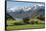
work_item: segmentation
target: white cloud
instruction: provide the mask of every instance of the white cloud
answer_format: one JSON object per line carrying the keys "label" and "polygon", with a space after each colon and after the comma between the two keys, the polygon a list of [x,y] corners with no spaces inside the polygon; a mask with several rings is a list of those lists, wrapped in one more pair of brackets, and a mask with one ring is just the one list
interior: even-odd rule
{"label": "white cloud", "polygon": [[15,10],[14,9],[16,8],[8,8],[8,11],[6,12],[12,12],[10,11],[14,12]]}
{"label": "white cloud", "polygon": [[44,6],[43,4],[39,5],[41,4],[37,4],[35,5]]}
{"label": "white cloud", "polygon": [[34,6],[38,5],[39,6],[46,6],[43,4],[37,4],[37,2]]}
{"label": "white cloud", "polygon": [[15,0],[18,1],[33,1],[31,0]]}
{"label": "white cloud", "polygon": [[15,0],[18,1],[29,1],[40,2],[45,2],[45,0]]}

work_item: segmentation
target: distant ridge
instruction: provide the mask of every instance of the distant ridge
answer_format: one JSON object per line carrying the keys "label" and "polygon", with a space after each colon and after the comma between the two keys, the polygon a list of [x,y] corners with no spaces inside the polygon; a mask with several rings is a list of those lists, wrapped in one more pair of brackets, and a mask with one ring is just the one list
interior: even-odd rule
{"label": "distant ridge", "polygon": [[[19,11],[19,9],[14,11],[13,13],[13,11],[9,12],[7,13],[15,19],[18,18],[22,18],[29,17],[30,18],[36,14],[38,15],[41,15],[42,12],[44,15],[45,11],[44,9],[46,8],[43,6],[36,5],[36,6],[31,7],[33,8],[29,7],[30,8],[32,8],[30,10],[26,11],[23,10],[23,9],[22,7]],[[25,7],[24,10],[25,9],[26,9]],[[28,9],[28,6],[27,8]],[[38,13],[39,14],[37,14],[37,13]]]}

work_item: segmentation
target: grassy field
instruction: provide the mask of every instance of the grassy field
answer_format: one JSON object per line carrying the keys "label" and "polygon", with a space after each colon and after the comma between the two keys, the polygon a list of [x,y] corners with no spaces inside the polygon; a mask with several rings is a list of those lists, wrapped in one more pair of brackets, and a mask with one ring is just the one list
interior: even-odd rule
{"label": "grassy field", "polygon": [[28,25],[23,25],[13,26],[9,26],[8,25],[7,30],[20,30],[23,29],[21,30],[26,29],[37,29],[44,28],[44,24],[36,24],[32,25],[30,24],[26,24]]}
{"label": "grassy field", "polygon": [[19,25],[14,25],[15,22],[20,22],[18,21],[12,20],[8,20],[7,23],[8,27],[7,25],[7,30],[18,30],[29,29],[38,29],[46,27],[45,26],[44,24],[31,24]]}

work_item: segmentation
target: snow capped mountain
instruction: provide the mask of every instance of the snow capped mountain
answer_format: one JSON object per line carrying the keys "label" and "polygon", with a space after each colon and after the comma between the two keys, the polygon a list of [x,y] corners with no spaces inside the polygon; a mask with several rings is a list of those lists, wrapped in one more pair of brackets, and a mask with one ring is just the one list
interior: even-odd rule
{"label": "snow capped mountain", "polygon": [[21,17],[22,18],[27,17],[31,17],[36,14],[39,13],[39,15],[43,14],[42,15],[44,14],[45,15],[44,11],[45,12],[44,6],[40,5],[34,5],[33,7],[29,6],[25,7],[20,7],[10,8],[7,10],[8,14],[14,18],[15,19],[17,17]]}
{"label": "snow capped mountain", "polygon": [[22,7],[18,7],[8,8],[7,10],[8,12],[12,12],[21,11],[19,10],[27,11],[32,10],[33,7],[33,11],[34,10],[37,9],[37,8],[45,5],[36,4],[32,7],[30,6],[28,6],[24,7],[26,6]]}
{"label": "snow capped mountain", "polygon": [[12,8],[8,9],[8,12],[12,12],[10,11],[14,12],[24,10],[22,11],[27,11],[31,10],[31,7],[19,7],[15,8]]}
{"label": "snow capped mountain", "polygon": [[22,10],[27,11],[31,10],[31,7],[26,7]]}

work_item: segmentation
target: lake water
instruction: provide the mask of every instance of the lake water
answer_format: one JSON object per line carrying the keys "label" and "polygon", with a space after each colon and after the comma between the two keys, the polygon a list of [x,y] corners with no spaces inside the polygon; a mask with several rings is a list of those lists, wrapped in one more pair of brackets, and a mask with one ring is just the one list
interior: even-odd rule
{"label": "lake water", "polygon": [[24,20],[21,18],[16,18],[16,20]]}

